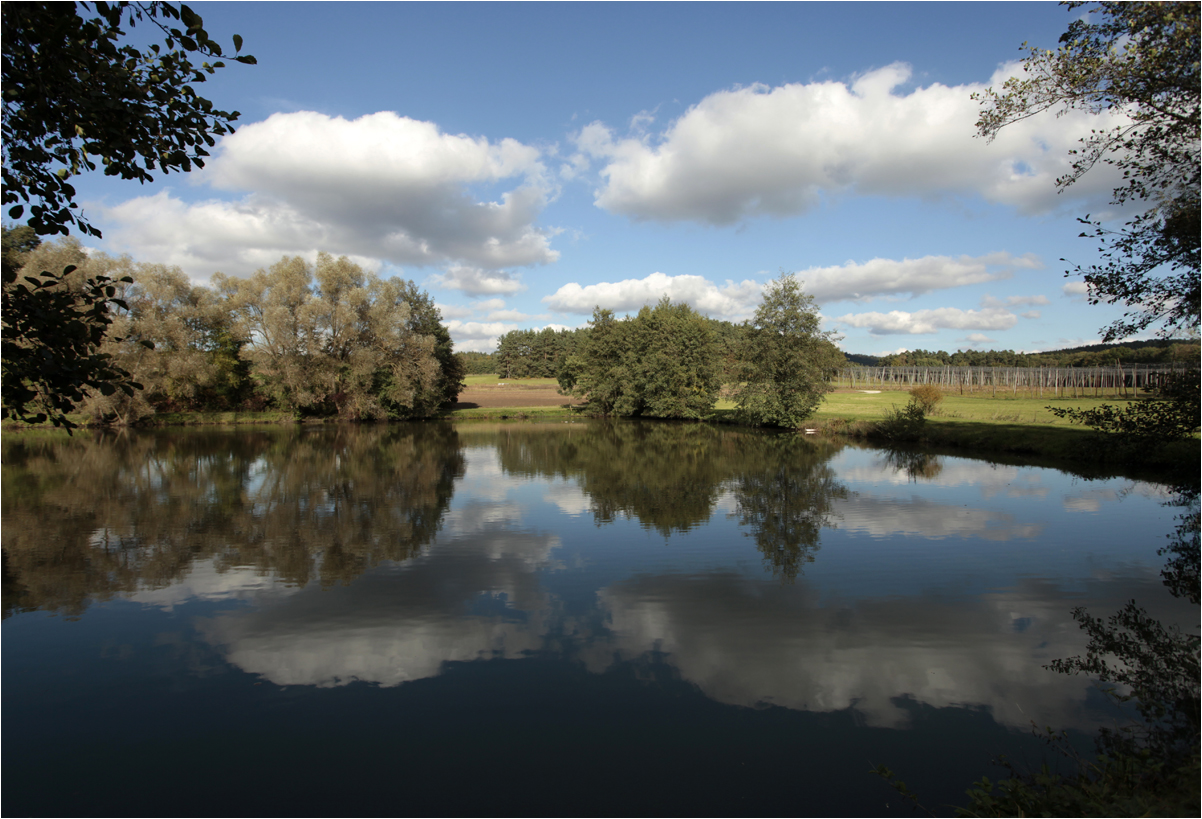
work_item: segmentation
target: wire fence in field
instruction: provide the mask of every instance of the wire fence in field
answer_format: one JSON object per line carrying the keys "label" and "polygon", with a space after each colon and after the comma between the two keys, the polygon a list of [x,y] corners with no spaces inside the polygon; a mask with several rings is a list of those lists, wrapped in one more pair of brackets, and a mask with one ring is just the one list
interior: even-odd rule
{"label": "wire fence in field", "polygon": [[1141,396],[1150,388],[1162,384],[1170,374],[1184,372],[1198,367],[1187,363],[1169,364],[1143,364],[1085,367],[894,366],[856,367],[842,368],[835,377],[836,386],[844,388],[906,390],[922,384],[933,384],[947,393],[973,394],[977,393],[1037,395],[1043,397]]}

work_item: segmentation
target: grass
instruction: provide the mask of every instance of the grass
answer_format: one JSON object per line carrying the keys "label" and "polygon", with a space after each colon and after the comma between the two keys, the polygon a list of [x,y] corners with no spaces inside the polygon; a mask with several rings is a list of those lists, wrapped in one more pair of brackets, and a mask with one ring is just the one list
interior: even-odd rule
{"label": "grass", "polygon": [[514,407],[457,409],[441,412],[438,417],[451,420],[502,419],[526,419],[545,420],[555,418],[578,418],[582,416],[579,411],[566,409],[561,406],[547,406],[525,407],[516,404]]}
{"label": "grass", "polygon": [[[1131,456],[1119,450],[1111,440],[1053,415],[1046,407],[1092,408],[1104,404],[1122,404],[1135,399],[1120,397],[1053,398],[1019,394],[1002,397],[980,392],[966,395],[948,394],[928,418],[923,430],[922,444],[938,449],[1013,457],[1029,462],[1088,464],[1113,464]],[[909,400],[908,391],[895,390],[876,393],[846,392],[830,393],[807,425],[823,434],[872,440],[878,436],[876,425],[892,409],[904,407]],[[494,387],[503,382],[511,406],[449,410],[437,417],[451,421],[514,420],[547,421],[581,417],[579,411],[557,406],[522,406],[522,390],[557,388],[555,379],[543,378],[503,381],[493,374],[467,376],[466,387]],[[296,423],[293,414],[284,412],[208,412],[200,413],[164,413],[153,418],[154,426],[213,424],[251,424]],[[1137,454],[1148,468],[1197,473],[1198,438]],[[734,404],[725,398],[717,402],[712,420],[719,423],[735,423]],[[24,424],[6,423],[4,429],[30,429]],[[86,421],[82,416],[70,416],[77,424]]]}
{"label": "grass", "polygon": [[[963,395],[948,394],[924,423],[922,444],[949,453],[989,454],[991,458],[1046,466],[1087,465],[1092,468],[1111,469],[1121,464],[1156,471],[1152,479],[1171,479],[1196,473],[1199,445],[1198,438],[1132,453],[1091,430],[1055,416],[1046,407],[1092,408],[1104,404],[1120,405],[1135,399],[1119,397],[1058,398],[1023,395],[993,398],[988,392]],[[909,401],[908,391],[898,390],[877,393],[847,392],[830,393],[806,426],[823,434],[869,440],[880,437],[875,425],[891,410],[903,408]],[[721,423],[735,423],[733,402],[722,400],[717,405],[714,420]]]}
{"label": "grass", "polygon": [[[1062,399],[1030,397],[993,398],[986,394],[964,395],[948,395],[936,408],[930,420],[1008,422],[1034,425],[1069,426],[1069,421],[1058,418],[1045,408],[1049,406],[1062,407],[1090,408],[1106,404],[1121,404],[1131,399],[1115,398],[1105,399],[1099,398]],[[885,391],[878,394],[850,393],[830,393],[812,418],[817,422],[827,422],[838,419],[848,422],[861,421],[880,421],[891,409],[904,407],[910,399],[907,391]],[[734,411],[735,403],[722,398],[716,405],[717,410]]]}

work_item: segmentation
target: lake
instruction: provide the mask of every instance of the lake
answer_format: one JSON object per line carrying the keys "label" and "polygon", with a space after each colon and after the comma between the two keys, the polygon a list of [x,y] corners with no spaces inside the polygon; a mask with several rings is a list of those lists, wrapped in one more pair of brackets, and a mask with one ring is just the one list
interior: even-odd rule
{"label": "lake", "polygon": [[1079,605],[1105,616],[1133,597],[1164,621],[1193,622],[1197,611],[1163,590],[1158,553],[1181,511],[1166,486],[1120,478],[1090,480],[1055,470],[913,451],[886,451],[787,434],[671,422],[584,422],[207,428],[76,434],[10,433],[3,436],[3,811],[5,815],[714,814],[913,815],[871,767],[886,763],[938,814],[949,814],[975,779],[1002,775],[994,756],[1036,766],[1050,754],[1031,724],[1061,729],[1089,756],[1093,731],[1122,717],[1091,681],[1042,668],[1085,647],[1070,610]]}

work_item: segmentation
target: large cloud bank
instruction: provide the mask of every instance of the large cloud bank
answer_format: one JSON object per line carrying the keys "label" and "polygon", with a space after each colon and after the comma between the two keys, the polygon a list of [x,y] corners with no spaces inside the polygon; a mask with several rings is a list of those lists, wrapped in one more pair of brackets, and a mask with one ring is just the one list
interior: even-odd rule
{"label": "large cloud bank", "polygon": [[[442,133],[436,125],[381,111],[352,120],[306,111],[276,114],[223,139],[208,166],[192,177],[219,190],[246,194],[236,201],[212,200],[189,204],[167,192],[136,198],[106,210],[108,219],[118,225],[113,236],[136,255],[182,266],[194,276],[206,276],[216,269],[239,274],[278,260],[282,254],[326,250],[336,254],[354,254],[404,265],[466,266],[481,271],[549,263],[559,258],[548,242],[553,232],[536,227],[535,221],[553,194],[537,149],[508,138],[493,143],[484,138]],[[476,273],[465,286],[512,293],[504,283],[488,286],[486,274]]]}
{"label": "large cloud bank", "polygon": [[[992,145],[973,137],[980,106],[970,96],[987,88],[985,84],[950,86],[936,84],[901,92],[912,76],[910,66],[896,62],[846,83],[834,81],[789,84],[773,88],[760,84],[710,94],[658,135],[638,133],[623,138],[599,121],[586,126],[574,137],[580,156],[602,163],[595,201],[601,208],[640,220],[693,221],[725,226],[756,216],[792,216],[817,206],[824,197],[843,195],[938,197],[971,194],[1033,214],[1055,207],[1055,179],[1069,170],[1069,152],[1090,129],[1118,123],[1117,115],[1094,116],[1080,112],[1019,122],[1003,130]],[[1113,187],[1113,175],[1102,167],[1072,188],[1073,196],[1097,197]],[[997,87],[1020,68],[1013,64],[1000,68],[988,85]]]}

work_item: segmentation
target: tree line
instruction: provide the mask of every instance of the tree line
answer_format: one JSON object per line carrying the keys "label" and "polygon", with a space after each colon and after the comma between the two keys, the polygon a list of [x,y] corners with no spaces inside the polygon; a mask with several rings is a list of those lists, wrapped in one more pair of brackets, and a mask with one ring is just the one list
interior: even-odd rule
{"label": "tree line", "polygon": [[666,296],[653,306],[645,306],[635,315],[618,319],[612,311],[598,307],[587,327],[570,330],[513,330],[501,337],[495,354],[463,356],[460,363],[479,372],[495,372],[499,378],[556,378],[563,394],[584,399],[587,411],[595,415],[699,420],[709,416],[724,389],[736,405],[739,418],[749,424],[795,428],[816,409],[824,394],[833,388],[829,382],[845,360],[828,333],[820,332],[816,306],[793,274],[785,274],[765,288],[762,304],[750,321],[737,325],[703,316],[685,303],[674,303]]}
{"label": "tree line", "polygon": [[866,366],[912,366],[935,367],[943,366],[1004,367],[1102,367],[1132,364],[1171,364],[1181,362],[1196,362],[1202,354],[1202,350],[1197,341],[1163,340],[1107,344],[1038,353],[1025,353],[1008,350],[964,350],[953,352],[918,349],[877,357],[848,355],[849,362]]}
{"label": "tree line", "polygon": [[[70,270],[54,285],[76,295],[102,277],[110,289],[105,328],[94,353],[127,374],[132,389],[84,389],[77,408],[95,421],[128,424],[158,412],[179,411],[277,409],[305,416],[365,420],[426,418],[458,397],[464,371],[433,299],[411,281],[383,279],[346,258],[319,253],[315,262],[288,256],[244,279],[215,274],[210,287],[194,285],[179,268],[86,252],[74,237],[41,242],[29,227],[4,227],[5,267],[17,269],[17,281],[38,283],[47,271]],[[35,405],[47,405],[51,396],[40,395],[36,380],[25,379]]]}

